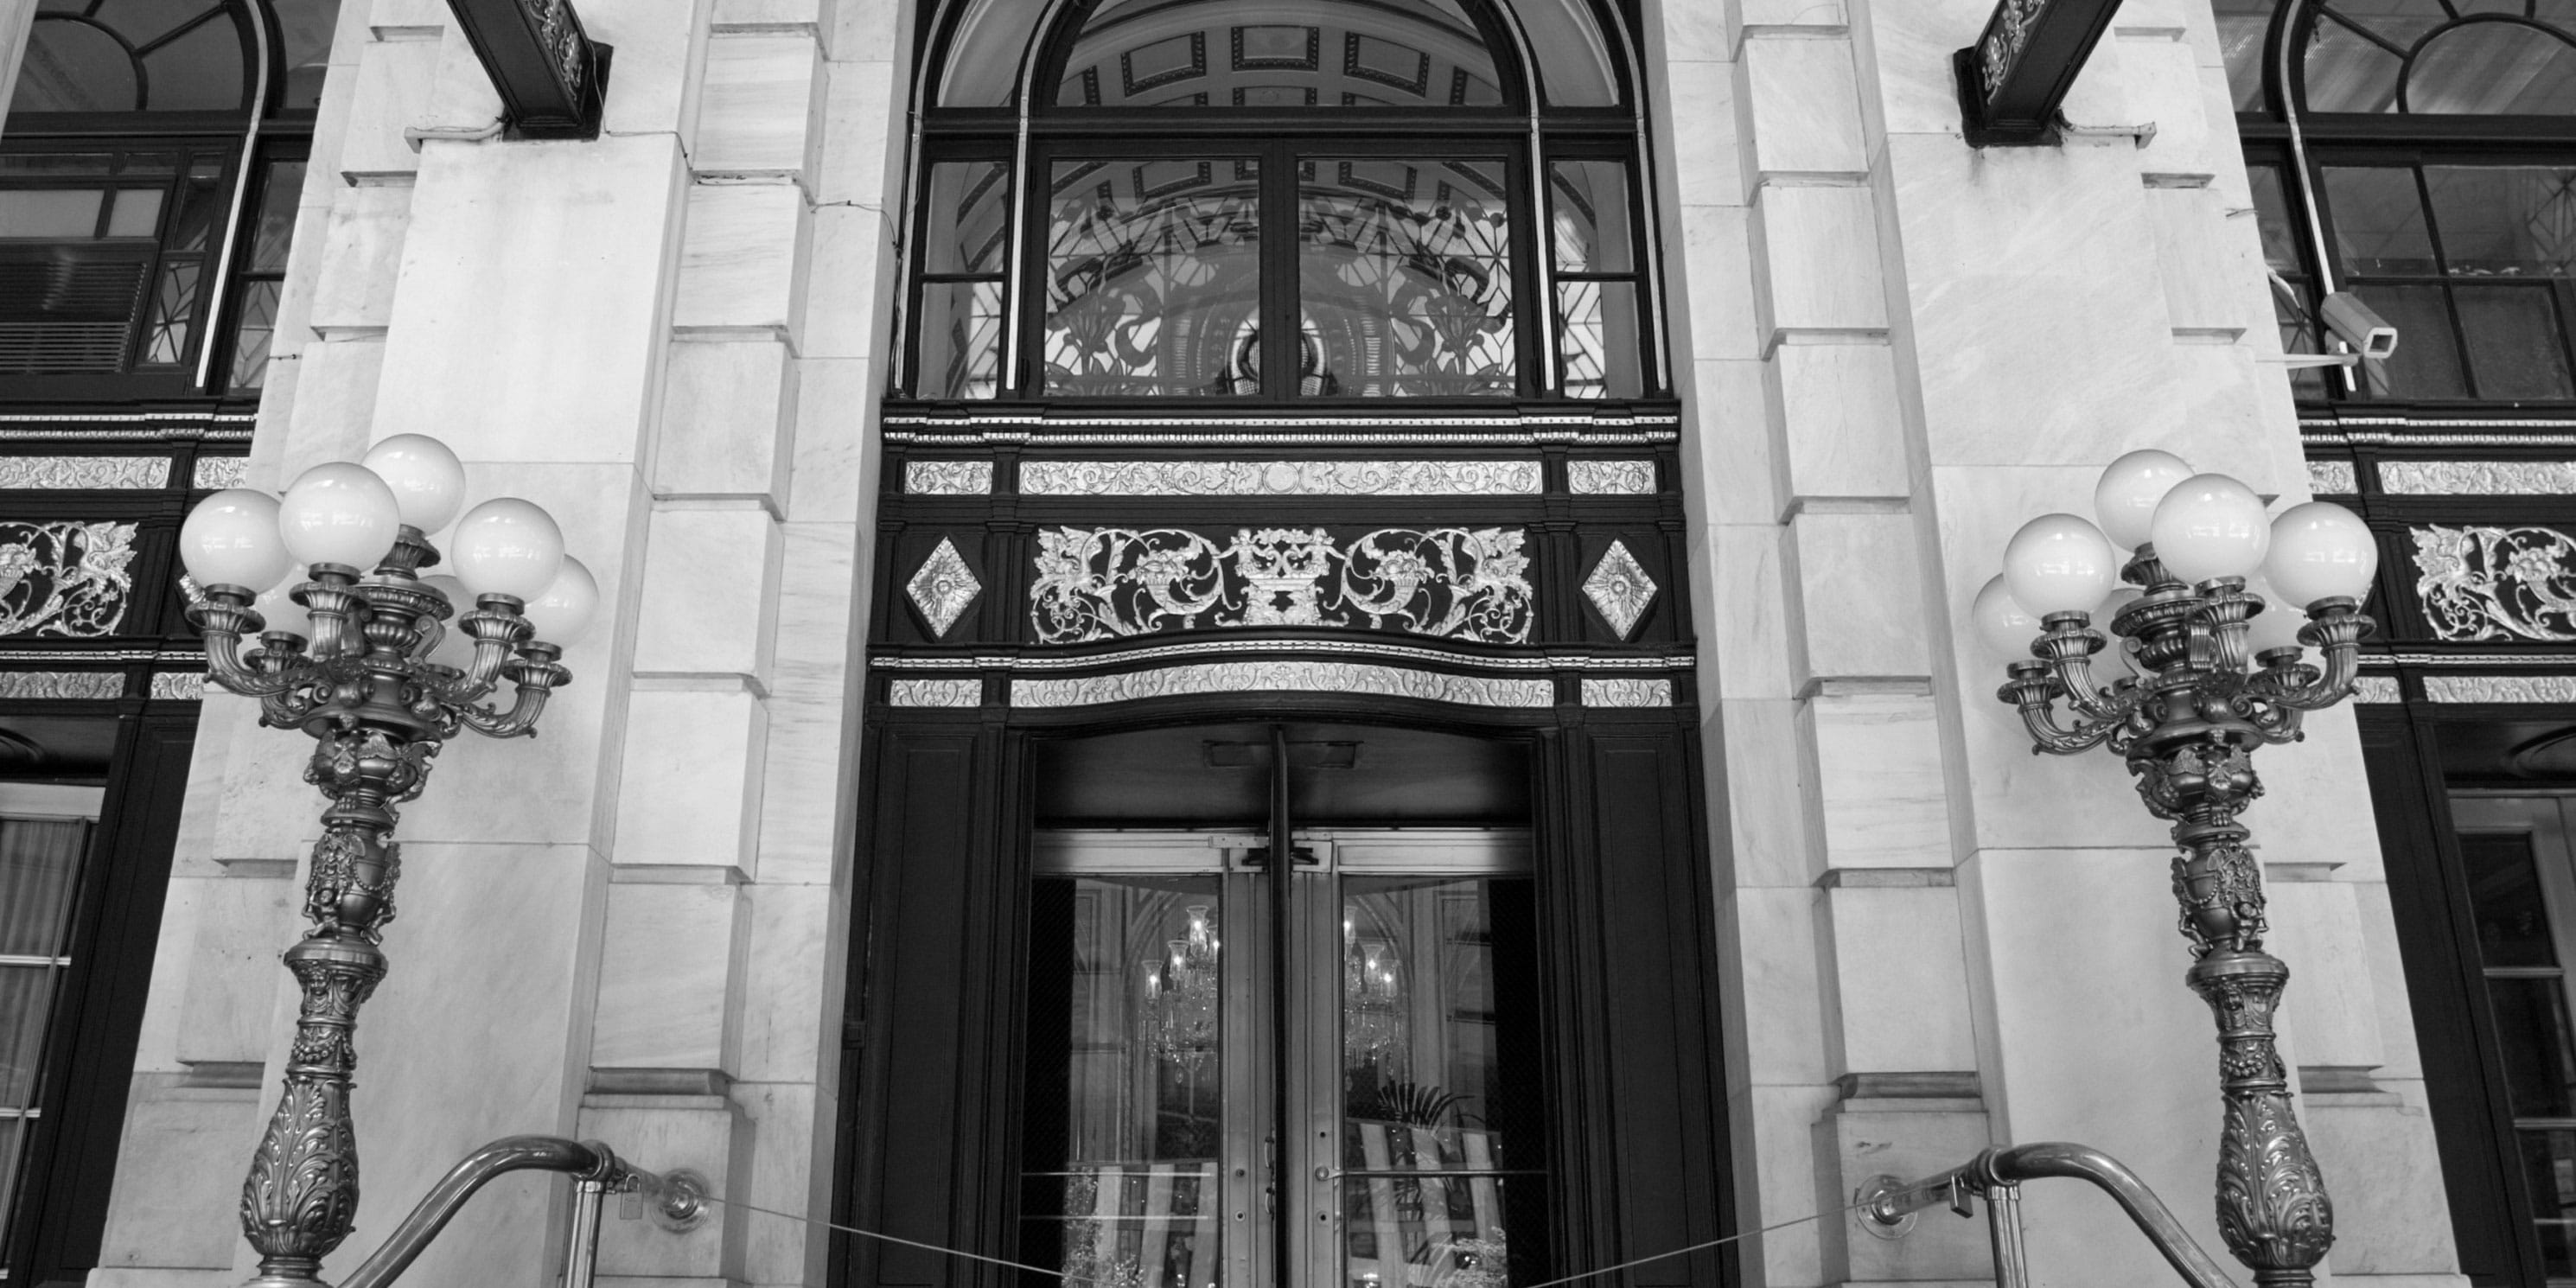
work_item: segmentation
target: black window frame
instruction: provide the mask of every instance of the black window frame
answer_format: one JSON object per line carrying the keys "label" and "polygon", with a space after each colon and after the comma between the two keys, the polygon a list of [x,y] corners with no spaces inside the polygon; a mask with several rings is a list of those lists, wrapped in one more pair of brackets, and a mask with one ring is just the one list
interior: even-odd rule
{"label": "black window frame", "polygon": [[[926,235],[906,248],[899,369],[890,383],[899,401],[995,408],[1131,409],[1156,413],[1350,412],[1357,409],[1488,410],[1529,401],[1582,409],[1674,398],[1658,258],[1647,249],[1652,180],[1628,69],[1619,66],[1616,107],[1530,107],[1536,91],[1489,0],[1460,0],[1492,50],[1504,101],[1499,106],[1420,109],[1212,107],[1104,108],[1055,105],[1052,94],[1095,0],[1077,0],[1044,32],[1029,84],[1045,87],[1025,123],[1016,109],[923,107],[916,176],[947,162],[1001,161],[1010,167],[1010,235],[1019,259],[1002,267],[1003,327],[995,397],[968,398],[922,389],[924,288],[989,275],[928,273]],[[1286,313],[1287,326],[1264,325],[1263,391],[1258,395],[1129,397],[1050,394],[1044,390],[1044,299],[1036,284],[1046,262],[1044,203],[1052,159],[1067,155],[1164,155],[1176,147],[1263,158],[1263,225],[1291,231],[1291,236],[1263,238],[1262,310]],[[1296,190],[1283,176],[1298,154],[1434,155],[1465,139],[1505,159],[1511,221],[1516,365],[1514,394],[1471,398],[1298,396],[1287,363],[1296,337]],[[1553,266],[1537,259],[1553,255],[1545,168],[1558,159],[1616,160],[1628,169],[1630,243],[1641,251],[1632,279],[1637,283],[1639,394],[1626,397],[1566,397]],[[930,184],[918,183],[911,194],[910,225],[926,231],[932,217]]]}

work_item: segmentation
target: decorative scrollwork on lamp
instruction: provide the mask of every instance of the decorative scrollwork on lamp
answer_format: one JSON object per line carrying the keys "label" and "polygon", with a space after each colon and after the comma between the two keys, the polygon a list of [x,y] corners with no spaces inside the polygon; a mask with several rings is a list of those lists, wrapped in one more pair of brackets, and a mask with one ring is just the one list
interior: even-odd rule
{"label": "decorative scrollwork on lamp", "polygon": [[[2038,751],[2069,756],[2104,745],[2124,757],[2148,812],[2174,824],[2173,889],[2194,962],[2185,979],[2212,1009],[2219,1029],[2224,1110],[2217,1196],[2218,1227],[2261,1285],[2307,1284],[2333,1241],[2332,1203],[2291,1104],[2287,1069],[2277,1053],[2272,1019],[2290,972],[2262,948],[2266,925],[2261,873],[2239,816],[2263,791],[2251,760],[2257,747],[2300,739],[2303,715],[2343,700],[2357,687],[2358,644],[2374,625],[2359,609],[2377,567],[2377,545],[2359,517],[2326,502],[2300,504],[2268,522],[2261,498],[2232,477],[2197,473],[2168,453],[2141,450],[2113,463],[2096,490],[2102,529],[2074,515],[2048,514],[2024,526],[2011,541],[2002,574],[1981,590],[1972,614],[1989,647],[2013,660],[1997,697],[2018,709]],[[2090,624],[2097,613],[2107,616],[2124,672],[2104,683],[2092,663],[2112,642]],[[2136,549],[2119,573],[2137,589],[2113,592],[2114,541]],[[2291,619],[2289,605],[2305,605],[2306,624]]]}
{"label": "decorative scrollwork on lamp", "polygon": [[[500,738],[531,736],[551,692],[570,680],[559,651],[586,628],[598,604],[597,584],[578,561],[565,557],[560,529],[540,507],[511,497],[488,501],[463,516],[449,541],[462,579],[418,575],[441,558],[423,535],[446,527],[463,501],[464,470],[443,444],[406,434],[380,442],[361,463],[333,462],[304,472],[280,499],[238,488],[214,493],[190,513],[181,530],[182,558],[205,594],[187,612],[206,640],[209,677],[227,690],[259,700],[263,725],[305,731],[316,743],[304,776],[330,801],[309,870],[305,910],[313,929],[284,956],[304,995],[279,1103],[243,1185],[241,1215],[246,1238],[260,1254],[260,1288],[301,1288],[318,1283],[319,1262],[349,1235],[359,1199],[350,1105],[356,1014],[387,971],[378,939],[393,916],[400,850],[391,839],[399,805],[419,797],[440,747],[462,729]],[[505,679],[513,689],[507,708],[486,704]],[[475,608],[455,616],[470,587]]]}

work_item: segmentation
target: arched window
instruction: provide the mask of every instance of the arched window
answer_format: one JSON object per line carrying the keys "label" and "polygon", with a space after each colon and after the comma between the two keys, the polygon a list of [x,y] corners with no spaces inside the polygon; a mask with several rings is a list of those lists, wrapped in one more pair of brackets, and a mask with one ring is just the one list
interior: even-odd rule
{"label": "arched window", "polygon": [[2308,370],[2295,377],[2303,398],[2413,403],[2576,404],[2576,0],[2297,0],[2220,0],[2218,19],[2287,349],[2312,354],[2333,347],[2314,319],[2325,288],[2351,292],[2399,329],[2398,352],[2350,373]]}
{"label": "arched window", "polygon": [[1058,0],[1054,4],[961,0],[933,30],[938,74],[926,78],[905,370],[897,389],[919,400],[1184,400],[1327,404],[1334,400],[1638,399],[1667,391],[1647,206],[1641,199],[1639,121],[1624,52],[1586,0]]}
{"label": "arched window", "polygon": [[41,401],[213,397],[255,392],[263,379],[310,133],[337,11],[336,0],[40,0],[0,140],[0,395]]}

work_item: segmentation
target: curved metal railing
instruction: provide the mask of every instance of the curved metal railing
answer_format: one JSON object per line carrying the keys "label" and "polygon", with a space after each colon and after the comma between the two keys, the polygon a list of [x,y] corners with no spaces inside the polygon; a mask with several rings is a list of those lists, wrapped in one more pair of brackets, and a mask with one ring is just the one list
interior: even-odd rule
{"label": "curved metal railing", "polygon": [[340,1288],[388,1288],[421,1254],[470,1198],[490,1180],[513,1171],[533,1170],[569,1174],[575,1186],[574,1218],[569,1233],[564,1282],[570,1288],[588,1288],[593,1279],[601,1207],[608,1193],[632,1194],[653,1204],[660,1219],[682,1226],[697,1221],[706,1208],[704,1185],[685,1172],[666,1176],[632,1167],[602,1143],[531,1135],[500,1138],[470,1153],[436,1183],[380,1247],[345,1280]]}
{"label": "curved metal railing", "polygon": [[1985,1199],[1996,1262],[1998,1288],[2025,1288],[2029,1280],[2021,1240],[2018,1186],[2024,1181],[2048,1178],[2081,1179],[2106,1192],[2192,1288],[2239,1288],[2218,1263],[2201,1248],[2149,1187],[2119,1161],[2092,1147],[2064,1142],[2042,1142],[1984,1151],[1967,1164],[1919,1181],[1907,1182],[1891,1176],[1873,1177],[1859,1192],[1861,1218],[1893,1232],[1914,1212],[1945,1204],[1962,1217],[1973,1215],[1973,1199]]}

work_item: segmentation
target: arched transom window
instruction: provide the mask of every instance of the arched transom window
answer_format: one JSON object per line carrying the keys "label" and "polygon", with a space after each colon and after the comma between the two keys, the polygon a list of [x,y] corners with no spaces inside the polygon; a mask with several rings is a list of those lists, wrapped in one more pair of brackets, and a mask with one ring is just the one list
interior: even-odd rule
{"label": "arched transom window", "polygon": [[944,71],[928,78],[905,392],[921,400],[1209,400],[1227,403],[1349,400],[1630,399],[1666,389],[1631,76],[1587,0],[1538,0],[1508,9],[1489,0],[1060,0],[1056,5],[967,1],[950,12],[936,36]]}

